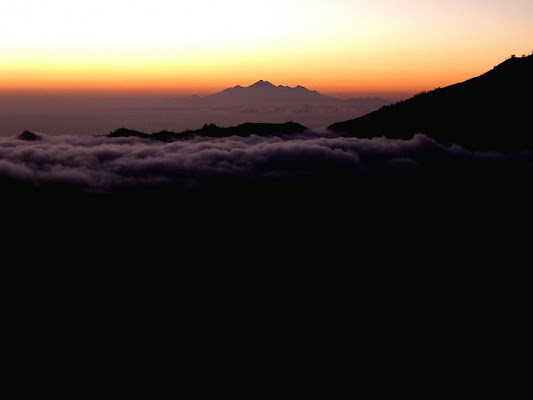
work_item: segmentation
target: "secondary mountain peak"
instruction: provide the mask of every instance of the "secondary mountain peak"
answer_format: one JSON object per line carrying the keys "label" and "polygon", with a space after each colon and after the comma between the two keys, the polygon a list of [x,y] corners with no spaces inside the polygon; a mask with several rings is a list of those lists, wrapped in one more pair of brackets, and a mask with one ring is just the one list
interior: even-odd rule
{"label": "secondary mountain peak", "polygon": [[251,88],[271,88],[283,90],[299,90],[299,91],[303,90],[311,92],[315,92],[317,91],[312,91],[308,89],[301,85],[298,85],[294,87],[292,87],[285,85],[279,85],[275,86],[275,85],[268,81],[262,80],[260,80],[248,87]]}
{"label": "secondary mountain peak", "polygon": [[275,87],[271,82],[262,80],[260,80],[249,86],[252,87]]}

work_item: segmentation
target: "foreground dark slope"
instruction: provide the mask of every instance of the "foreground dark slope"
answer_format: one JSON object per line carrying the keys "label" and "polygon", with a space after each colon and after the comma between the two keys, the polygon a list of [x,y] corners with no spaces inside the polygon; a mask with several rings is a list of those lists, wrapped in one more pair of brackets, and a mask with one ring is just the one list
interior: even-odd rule
{"label": "foreground dark slope", "polygon": [[525,343],[530,339],[528,303],[531,291],[524,272],[530,268],[530,238],[517,226],[531,226],[529,175],[522,177],[519,185],[503,176],[418,176],[392,176],[381,179],[345,179],[334,170],[323,182],[304,179],[239,182],[222,178],[205,190],[196,191],[169,187],[138,187],[107,194],[43,185],[38,187],[14,182],[2,182],[2,254],[7,310],[5,320],[11,372],[9,398],[26,399],[51,391],[59,398],[93,399],[101,393],[140,393],[147,398],[160,398],[166,393],[183,394],[188,389],[207,395],[224,390],[241,393],[260,390],[277,393],[286,383],[325,395],[337,390],[352,390],[354,375],[371,389],[382,388],[383,379],[410,390],[412,375],[430,387],[457,388],[464,378],[477,389],[492,373],[502,382],[502,368],[518,380],[524,379]]}
{"label": "foreground dark slope", "polygon": [[423,133],[444,144],[458,144],[470,149],[504,151],[533,148],[533,124],[531,120],[531,94],[533,90],[533,55],[525,57],[511,57],[491,70],[477,77],[450,86],[419,94],[409,99],[384,107],[359,118],[329,125],[328,130],[362,138],[381,136],[400,139],[407,139],[418,133]]}
{"label": "foreground dark slope", "polygon": [[225,179],[205,191],[139,187],[107,194],[3,182],[2,209],[3,277],[7,307],[6,320],[10,388],[7,398],[26,399],[51,391],[59,398],[92,399],[104,392],[140,394],[147,398],[158,398],[169,392],[178,395],[191,390],[207,395],[224,390],[241,393],[259,390],[276,393],[287,383],[325,395],[337,390],[351,390],[355,374],[374,391],[386,379],[409,389],[412,374],[431,387],[456,388],[463,377],[480,386],[487,377],[504,369],[516,379],[523,380],[524,344],[531,338],[526,327],[530,289],[523,272],[530,268],[529,236],[516,226],[531,226],[530,206],[532,199],[526,185],[516,185],[504,178],[490,183],[470,176],[456,182],[452,177],[394,178],[371,181],[361,179],[349,187],[335,181],[334,170],[330,182],[282,181],[243,184]]}
{"label": "foreground dark slope", "polygon": [[[273,126],[256,124],[225,129],[209,125],[193,134],[195,140],[167,143],[190,135],[171,132],[153,136],[123,129],[91,146],[85,140],[63,143],[27,131],[5,145],[7,158],[0,160],[0,236],[5,303],[4,322],[8,389],[4,399],[33,399],[52,392],[55,399],[91,399],[134,395],[152,399],[189,394],[219,395],[223,391],[240,394],[279,395],[281,390],[304,391],[326,398],[356,390],[386,391],[459,391],[503,388],[505,397],[522,382],[530,382],[524,365],[530,360],[531,239],[527,228],[533,225],[531,179],[530,154],[487,155],[449,149],[419,137],[420,144],[386,143],[379,139],[355,146],[357,139],[336,137],[297,141],[271,136]],[[159,184],[132,184],[101,191],[59,181],[41,180],[42,172],[58,169],[67,177],[79,170],[99,182],[108,180],[107,169],[127,178],[172,177]],[[221,157],[220,137],[230,137],[232,157]],[[189,146],[206,147],[207,156],[188,158]],[[159,138],[162,142],[140,140],[136,137]],[[250,141],[234,139],[254,133]],[[218,169],[229,163],[242,168]],[[162,155],[178,154],[167,162]]]}

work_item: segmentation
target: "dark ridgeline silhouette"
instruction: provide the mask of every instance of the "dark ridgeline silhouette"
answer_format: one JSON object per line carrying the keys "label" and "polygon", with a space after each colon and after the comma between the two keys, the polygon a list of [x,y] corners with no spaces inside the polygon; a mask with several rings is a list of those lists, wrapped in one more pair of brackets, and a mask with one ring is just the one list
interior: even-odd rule
{"label": "dark ridgeline silhouette", "polygon": [[180,140],[190,139],[194,137],[201,137],[220,138],[234,136],[238,136],[243,137],[252,135],[265,136],[282,135],[302,133],[309,129],[300,124],[293,122],[287,122],[282,124],[272,123],[246,123],[232,127],[220,127],[214,124],[205,124],[202,128],[195,130],[189,130],[181,132],[162,131],[149,134],[125,128],[120,128],[106,135],[111,138],[118,137],[134,137],[147,138],[166,142]]}
{"label": "dark ridgeline silhouette", "polygon": [[533,148],[533,125],[531,119],[531,102],[529,97],[533,90],[533,55],[519,57],[513,56],[491,70],[479,76],[457,84],[421,93],[409,99],[385,106],[364,116],[330,125],[328,129],[332,131],[362,138],[382,136],[399,139],[408,139],[417,133],[423,133],[446,145],[457,144],[470,149],[504,151]]}

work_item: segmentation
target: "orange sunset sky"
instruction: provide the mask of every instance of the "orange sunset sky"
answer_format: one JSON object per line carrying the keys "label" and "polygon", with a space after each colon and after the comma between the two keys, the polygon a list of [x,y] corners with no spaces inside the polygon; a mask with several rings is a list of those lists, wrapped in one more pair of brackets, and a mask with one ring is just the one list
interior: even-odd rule
{"label": "orange sunset sky", "polygon": [[201,0],[187,1],[165,0],[94,0],[85,2],[64,0],[2,0],[0,4],[0,91],[71,91],[206,94],[239,84],[245,87],[262,78],[278,85],[301,85],[330,95],[375,94],[411,94],[463,81],[485,72],[512,55],[532,54],[533,48],[533,0],[273,0]]}

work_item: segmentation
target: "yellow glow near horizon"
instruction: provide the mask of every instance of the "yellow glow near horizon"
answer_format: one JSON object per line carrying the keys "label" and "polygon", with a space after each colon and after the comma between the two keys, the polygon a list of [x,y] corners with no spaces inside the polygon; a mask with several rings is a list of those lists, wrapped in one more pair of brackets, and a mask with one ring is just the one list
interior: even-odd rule
{"label": "yellow glow near horizon", "polygon": [[449,0],[445,2],[422,0],[317,0],[265,1],[243,0],[202,0],[186,1],[164,0],[94,0],[82,3],[64,0],[0,0],[0,90],[43,90],[144,91],[202,94],[238,84],[246,85],[263,78],[275,84],[300,85],[328,93],[416,92],[455,83],[483,73],[513,54],[519,55],[533,52],[533,3],[529,0]]}

